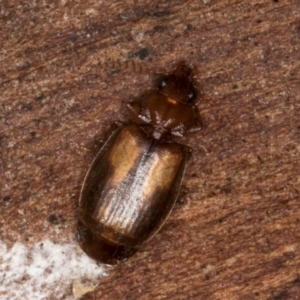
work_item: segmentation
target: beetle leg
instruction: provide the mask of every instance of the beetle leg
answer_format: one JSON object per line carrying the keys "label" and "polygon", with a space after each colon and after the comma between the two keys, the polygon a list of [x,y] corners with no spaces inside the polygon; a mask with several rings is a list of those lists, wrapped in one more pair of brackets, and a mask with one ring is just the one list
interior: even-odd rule
{"label": "beetle leg", "polygon": [[203,126],[201,124],[197,125],[196,124],[194,125],[185,132],[188,134],[200,131],[201,129],[202,131]]}
{"label": "beetle leg", "polygon": [[105,139],[101,139],[101,143],[102,142],[104,143],[107,139],[109,137],[117,130],[121,128],[125,123],[121,121],[117,121],[119,120],[116,121],[110,125],[110,126],[107,132],[106,137]]}
{"label": "beetle leg", "polygon": [[187,134],[196,132],[201,130],[203,127],[202,119],[201,118],[198,110],[195,106],[194,111],[194,123],[186,132]]}
{"label": "beetle leg", "polygon": [[176,203],[178,205],[184,205],[186,202],[185,198],[188,193],[188,189],[184,186],[181,186],[178,197]]}
{"label": "beetle leg", "polygon": [[117,121],[119,120],[116,121],[110,125],[110,126],[107,132],[106,137],[103,141],[107,141],[105,140],[112,135],[115,131],[119,129],[123,126],[124,126],[125,123],[121,121]]}
{"label": "beetle leg", "polygon": [[[180,205],[184,205],[186,202],[185,198],[188,193],[188,190],[186,186],[182,185],[181,185],[177,199],[176,204]],[[191,147],[184,145],[182,145],[182,151],[184,152],[185,156],[185,160],[187,161],[191,158],[192,154],[193,151]]]}
{"label": "beetle leg", "polygon": [[114,129],[117,129],[123,126],[124,126],[125,123],[121,121],[118,120],[113,123]]}
{"label": "beetle leg", "polygon": [[183,150],[185,154],[185,158],[187,162],[191,157],[193,150],[191,147],[185,145],[181,145],[183,146]]}
{"label": "beetle leg", "polygon": [[140,122],[139,113],[140,115],[140,101],[134,101],[132,102],[131,102],[127,104],[127,109],[129,110],[131,117],[135,120],[133,121]]}

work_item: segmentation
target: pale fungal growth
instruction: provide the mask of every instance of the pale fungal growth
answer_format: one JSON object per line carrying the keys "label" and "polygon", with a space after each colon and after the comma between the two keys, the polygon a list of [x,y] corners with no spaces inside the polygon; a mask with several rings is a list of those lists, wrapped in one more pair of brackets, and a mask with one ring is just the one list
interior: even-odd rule
{"label": "pale fungal growth", "polygon": [[[7,300],[34,299],[36,300],[52,298],[55,299],[65,299],[72,300],[80,297],[84,293],[91,290],[96,287],[100,277],[106,275],[104,267],[96,263],[86,256],[72,240],[68,243],[55,244],[48,240],[44,240],[30,246],[17,242],[10,249],[0,240],[0,300]],[[72,289],[74,294],[71,294]]]}

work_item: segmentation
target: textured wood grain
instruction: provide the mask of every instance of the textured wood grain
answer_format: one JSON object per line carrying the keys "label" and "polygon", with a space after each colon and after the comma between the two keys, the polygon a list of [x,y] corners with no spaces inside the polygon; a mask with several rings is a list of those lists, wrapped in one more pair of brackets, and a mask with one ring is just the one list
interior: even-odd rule
{"label": "textured wood grain", "polygon": [[183,141],[195,149],[184,181],[190,193],[177,207],[162,231],[129,261],[112,269],[95,291],[83,296],[84,300],[95,299],[299,299],[300,283],[300,144],[300,4],[298,0],[213,1],[180,0],[162,1],[52,1],[22,2],[13,0],[1,2],[0,35],[0,143],[1,147],[0,182],[0,238],[11,246],[16,240],[30,244],[44,236],[58,243],[75,232],[77,201],[81,184],[88,166],[98,149],[98,143],[115,119],[128,120],[124,104],[151,86],[155,72],[172,69],[173,63],[183,59],[198,68],[198,80],[206,99],[198,105],[205,127],[201,133],[189,136]]}

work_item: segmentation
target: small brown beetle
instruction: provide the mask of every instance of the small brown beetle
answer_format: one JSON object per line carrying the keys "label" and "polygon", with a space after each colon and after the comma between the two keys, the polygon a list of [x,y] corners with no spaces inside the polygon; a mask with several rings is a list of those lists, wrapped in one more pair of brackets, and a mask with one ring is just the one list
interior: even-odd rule
{"label": "small brown beetle", "polygon": [[140,101],[128,103],[128,108],[135,123],[124,124],[119,122],[102,147],[93,162],[86,175],[81,192],[79,205],[78,242],[82,249],[91,257],[100,262],[108,264],[115,264],[126,259],[135,253],[142,243],[150,239],[161,227],[171,212],[179,193],[187,161],[191,154],[191,148],[181,144],[176,143],[171,140],[172,135],[182,137],[187,131],[192,132],[201,129],[201,121],[194,104],[197,97],[197,93],[193,83],[193,77],[192,70],[183,63],[179,63],[173,73],[161,77],[158,86],[145,93]]}

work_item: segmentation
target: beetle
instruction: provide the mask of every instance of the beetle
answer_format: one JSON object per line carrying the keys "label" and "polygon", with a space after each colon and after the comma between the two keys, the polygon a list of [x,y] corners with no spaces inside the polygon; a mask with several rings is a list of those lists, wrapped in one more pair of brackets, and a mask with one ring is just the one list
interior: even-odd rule
{"label": "beetle", "polygon": [[193,78],[193,70],[185,63],[181,61],[171,73],[161,76],[156,87],[149,90],[137,101],[129,102],[127,106],[133,122],[126,123],[116,122],[110,134],[93,161],[88,171],[83,184],[79,201],[79,219],[77,229],[77,237],[79,245],[87,255],[102,263],[109,264],[116,264],[132,256],[141,246],[158,232],[170,214],[178,197],[187,162],[191,155],[192,149],[185,145],[172,141],[172,137],[182,137],[187,132],[193,132],[201,129],[201,120],[195,104],[198,95]]}

